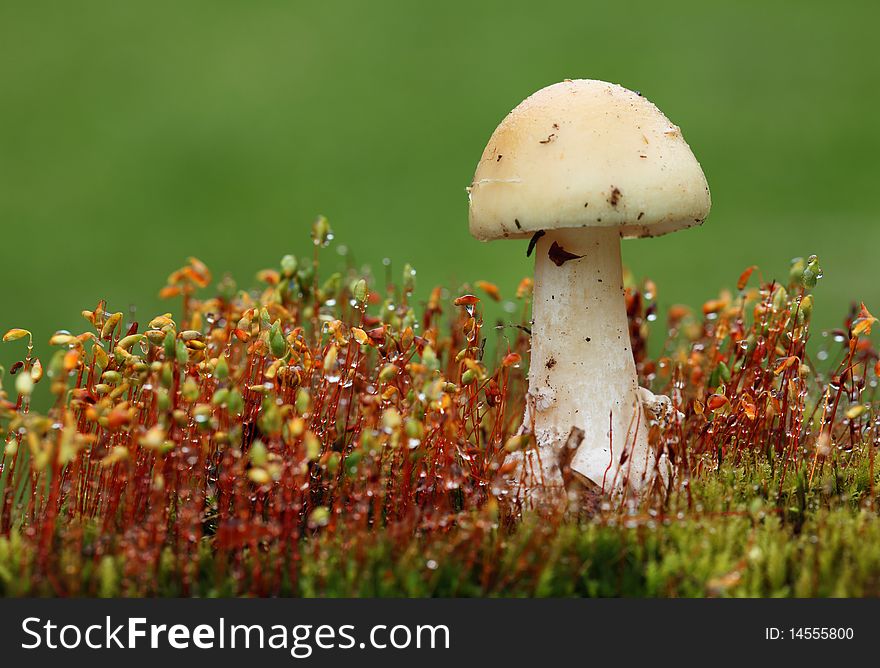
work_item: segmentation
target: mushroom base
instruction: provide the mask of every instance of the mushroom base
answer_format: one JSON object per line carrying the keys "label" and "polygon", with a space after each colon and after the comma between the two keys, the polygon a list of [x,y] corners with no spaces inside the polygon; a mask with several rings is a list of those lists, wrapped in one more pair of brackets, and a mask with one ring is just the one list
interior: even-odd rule
{"label": "mushroom base", "polygon": [[[654,457],[648,445],[646,417],[638,398],[638,382],[628,331],[623,283],[619,230],[600,228],[584,228],[549,231],[537,241],[527,419],[537,439],[542,463],[569,461],[570,469],[606,491],[624,488],[640,489],[654,469]],[[571,458],[561,452],[573,427],[584,430],[584,439]]]}

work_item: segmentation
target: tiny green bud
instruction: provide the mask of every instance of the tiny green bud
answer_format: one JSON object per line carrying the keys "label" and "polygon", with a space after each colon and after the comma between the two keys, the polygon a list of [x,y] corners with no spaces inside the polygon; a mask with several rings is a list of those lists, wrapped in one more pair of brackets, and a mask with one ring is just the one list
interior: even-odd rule
{"label": "tiny green bud", "polygon": [[405,430],[408,437],[415,439],[421,439],[424,435],[424,428],[423,423],[416,419],[408,418],[405,424]]}
{"label": "tiny green bud", "polygon": [[803,257],[796,257],[791,260],[789,278],[791,284],[795,284],[800,282],[805,268],[806,268],[806,263]]}
{"label": "tiny green bud", "polygon": [[161,384],[166,388],[170,388],[173,383],[173,369],[170,363],[167,362],[162,365],[160,380]]}
{"label": "tiny green bud", "polygon": [[236,388],[229,392],[226,402],[227,409],[233,414],[241,414],[244,408],[244,401],[241,392]]}
{"label": "tiny green bud", "polygon": [[224,405],[228,402],[229,396],[229,390],[226,388],[220,388],[214,392],[211,402],[213,405],[218,406]]}
{"label": "tiny green bud", "polygon": [[359,279],[352,284],[351,289],[352,294],[355,300],[361,303],[366,301],[368,294],[367,282],[363,279]]}
{"label": "tiny green bud", "polygon": [[143,340],[144,336],[143,334],[133,334],[123,338],[119,341],[117,345],[124,350],[128,351],[136,344]]}
{"label": "tiny green bud", "polygon": [[422,353],[422,363],[431,370],[435,371],[439,369],[439,361],[435,352],[431,346],[426,346]]}
{"label": "tiny green bud", "polygon": [[30,396],[33,391],[34,383],[30,373],[20,373],[16,378],[15,387],[17,392],[24,397]]}
{"label": "tiny green bud", "polygon": [[264,443],[260,440],[256,440],[252,445],[249,452],[249,458],[251,463],[256,466],[265,466],[268,462],[268,452]]}
{"label": "tiny green bud", "polygon": [[812,314],[813,306],[813,295],[806,295],[801,300],[798,313],[799,322],[809,322]]}
{"label": "tiny green bud", "polygon": [[191,377],[187,377],[180,392],[187,401],[195,401],[200,396],[200,390],[197,382]]}
{"label": "tiny green bud", "polygon": [[405,263],[403,270],[403,289],[405,293],[410,294],[415,290],[415,281],[416,271],[409,263]]}
{"label": "tiny green bud", "polygon": [[117,371],[106,371],[102,374],[101,378],[105,383],[114,384],[118,384],[122,379],[121,374]]}
{"label": "tiny green bud", "polygon": [[304,441],[305,446],[306,456],[309,461],[315,461],[320,457],[321,451],[321,442],[313,432],[309,431],[306,434]]}
{"label": "tiny green bud", "polygon": [[298,413],[302,415],[309,411],[310,404],[310,397],[308,391],[303,388],[299,388],[296,395],[295,406]]}
{"label": "tiny green bud", "polygon": [[270,483],[272,479],[269,473],[264,469],[259,467],[255,467],[248,470],[248,478],[253,482],[259,485],[262,485]]}
{"label": "tiny green bud", "polygon": [[331,517],[329,509],[325,506],[319,506],[310,513],[308,520],[308,524],[310,528],[324,527],[328,525]]}
{"label": "tiny green bud", "polygon": [[334,474],[338,471],[339,464],[341,460],[341,454],[338,452],[333,452],[328,458],[326,463],[327,469],[329,473]]}
{"label": "tiny green bud", "polygon": [[221,355],[218,359],[216,364],[214,368],[214,375],[217,379],[222,381],[227,379],[229,375],[229,368],[225,356]]}
{"label": "tiny green bud", "polygon": [[806,288],[814,288],[819,280],[823,277],[823,272],[819,264],[817,255],[811,255],[808,259],[807,264],[802,273],[801,282]]}
{"label": "tiny green bud", "polygon": [[293,276],[297,270],[298,266],[297,258],[292,255],[288,254],[283,256],[280,263],[283,275],[287,278],[289,278]]}
{"label": "tiny green bud", "polygon": [[789,299],[788,293],[783,286],[779,285],[774,292],[772,298],[772,306],[775,311],[781,311],[787,306]]}
{"label": "tiny green bud", "polygon": [[385,410],[382,415],[382,424],[384,429],[389,432],[400,426],[402,421],[400,414],[396,409],[392,407]]}
{"label": "tiny green bud", "polygon": [[312,238],[315,245],[322,246],[326,246],[332,238],[332,231],[329,222],[325,216],[319,216],[314,222],[312,228]]}
{"label": "tiny green bud", "polygon": [[269,338],[270,349],[273,355],[277,358],[282,358],[288,353],[288,345],[281,330],[281,325],[280,320],[276,320],[270,329]]}
{"label": "tiny green bud", "polygon": [[159,388],[156,393],[157,402],[157,406],[160,411],[167,411],[170,407],[170,396],[168,391],[163,388]]}
{"label": "tiny green bud", "polygon": [[166,359],[171,360],[175,358],[176,344],[176,335],[174,331],[169,329],[169,330],[165,335],[163,346]]}

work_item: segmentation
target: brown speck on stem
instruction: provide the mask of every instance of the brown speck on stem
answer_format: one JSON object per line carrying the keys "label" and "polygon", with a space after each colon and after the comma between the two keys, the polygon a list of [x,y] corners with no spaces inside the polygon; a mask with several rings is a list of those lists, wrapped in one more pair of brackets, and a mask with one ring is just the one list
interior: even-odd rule
{"label": "brown speck on stem", "polygon": [[553,141],[553,140],[556,136],[555,132],[548,135],[546,139],[540,140],[539,141],[540,144],[548,144]]}
{"label": "brown speck on stem", "polygon": [[547,369],[551,369],[556,365],[556,361],[554,357],[550,357],[546,363],[546,365],[545,365]]}
{"label": "brown speck on stem", "polygon": [[549,250],[548,253],[549,258],[558,266],[562,266],[565,262],[582,258],[583,256],[574,254],[567,251],[556,242],[554,241]]}

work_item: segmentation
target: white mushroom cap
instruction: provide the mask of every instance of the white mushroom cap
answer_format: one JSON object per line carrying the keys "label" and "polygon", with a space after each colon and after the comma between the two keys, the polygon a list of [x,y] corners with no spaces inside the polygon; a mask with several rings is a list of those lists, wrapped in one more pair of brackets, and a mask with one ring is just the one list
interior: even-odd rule
{"label": "white mushroom cap", "polygon": [[679,130],[656,106],[639,94],[617,85],[595,80],[567,80],[539,90],[517,106],[498,126],[485,148],[469,191],[470,234],[481,240],[528,237],[541,230],[581,227],[618,227],[622,237],[655,236],[701,224],[710,210],[710,195],[704,173]]}

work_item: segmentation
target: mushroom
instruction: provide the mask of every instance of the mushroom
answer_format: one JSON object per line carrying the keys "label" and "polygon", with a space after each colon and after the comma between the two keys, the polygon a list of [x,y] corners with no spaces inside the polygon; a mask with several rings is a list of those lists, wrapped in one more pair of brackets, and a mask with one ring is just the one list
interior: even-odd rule
{"label": "mushroom", "polygon": [[702,224],[710,209],[710,196],[704,173],[676,125],[642,95],[615,84],[594,80],[567,80],[539,90],[512,110],[493,133],[479,161],[469,192],[469,232],[479,240],[532,239],[528,250],[536,252],[528,397],[524,428],[533,430],[539,447],[526,456],[539,458],[543,475],[559,482],[560,453],[573,429],[583,430],[584,436],[568,464],[572,472],[605,491],[641,488],[656,469],[658,458],[647,445],[648,417],[641,404],[636,369],[630,343],[622,274],[620,239],[655,236]]}

